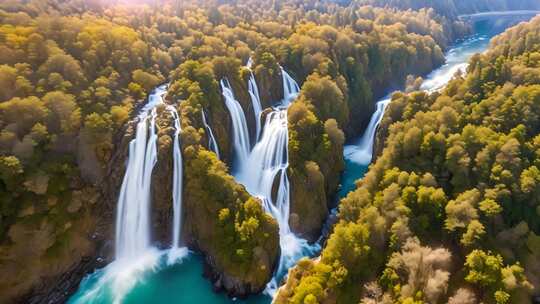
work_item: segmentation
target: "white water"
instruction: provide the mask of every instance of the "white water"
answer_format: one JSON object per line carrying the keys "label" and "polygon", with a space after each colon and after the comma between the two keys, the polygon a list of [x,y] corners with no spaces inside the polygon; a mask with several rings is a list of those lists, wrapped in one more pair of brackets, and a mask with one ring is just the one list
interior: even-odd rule
{"label": "white water", "polygon": [[180,247],[180,242],[182,223],[182,205],[183,183],[183,162],[180,145],[179,136],[180,138],[181,127],[179,114],[174,106],[168,106],[167,108],[173,117],[175,130],[173,142],[173,191],[172,195],[173,197],[173,224],[172,233],[173,237],[172,239],[171,248],[168,253],[168,264],[170,265],[176,262],[186,256],[188,252],[186,247]]}
{"label": "white water", "polygon": [[458,72],[465,73],[469,64],[468,63],[468,59],[477,53],[482,52],[485,50],[489,42],[489,38],[482,35],[478,35],[466,40],[454,48],[448,51],[445,57],[446,61],[444,65],[430,73],[419,89],[431,92],[439,90],[445,86],[454,76]]}
{"label": "white water", "polygon": [[281,71],[282,75],[283,88],[284,98],[282,102],[283,106],[287,106],[288,107],[292,101],[296,98],[300,90],[300,89],[296,81],[280,66]]}
{"label": "white water", "polygon": [[233,140],[233,144],[235,155],[235,159],[237,166],[245,163],[249,155],[250,149],[250,144],[248,128],[243,110],[239,103],[235,98],[231,87],[228,80],[224,79],[220,82],[221,84],[223,97],[225,98],[225,102],[230,114],[232,122]]}
{"label": "white water", "polygon": [[252,69],[253,61],[251,57],[247,61],[246,67],[250,70],[250,77],[248,81],[248,91],[251,100],[255,118],[256,129],[255,134],[255,142],[259,141],[261,129],[261,125],[260,118],[261,120],[262,107],[258,87]]}
{"label": "white water", "polygon": [[259,140],[261,130],[261,124],[260,120],[261,118],[262,108],[259,93],[257,84],[253,73],[250,71],[250,77],[248,83],[248,90],[252,103],[255,119],[256,128],[255,137],[255,143]]}
{"label": "white water", "polygon": [[144,107],[138,117],[139,121],[136,128],[136,135],[129,145],[129,152],[128,163],[119,195],[116,225],[116,259],[135,257],[150,247],[150,191],[152,171],[157,161],[157,148],[156,143],[157,137],[155,124],[156,112],[156,106],[163,103],[163,96],[166,91],[166,86],[160,86],[150,95],[148,104]]}
{"label": "white water", "polygon": [[[283,73],[284,83],[289,90],[285,92],[283,106],[275,109],[267,115],[260,141],[255,145],[248,158],[242,165],[236,176],[237,180],[245,186],[249,193],[261,199],[264,209],[278,221],[281,253],[278,268],[265,291],[270,295],[274,295],[282,278],[286,275],[288,269],[294,265],[296,261],[305,256],[311,255],[319,249],[318,245],[309,245],[307,241],[294,235],[289,226],[290,204],[290,184],[287,176],[288,160],[288,139],[287,108],[290,103],[298,94],[299,88],[295,81],[287,74]],[[279,180],[277,192],[273,197],[272,189],[276,179]]]}
{"label": "white water", "polygon": [[346,158],[356,163],[363,165],[367,165],[371,162],[374,142],[374,138],[378,127],[384,115],[386,108],[391,101],[391,97],[387,97],[377,102],[376,106],[376,110],[371,117],[369,124],[365,132],[358,143],[359,144],[353,145],[346,145],[344,148],[344,154]]}
{"label": "white water", "polygon": [[202,110],[202,120],[206,130],[209,141],[208,146],[216,155],[219,160],[220,158],[219,148],[215,138],[212,130],[209,124],[207,123],[206,114],[204,110]]}

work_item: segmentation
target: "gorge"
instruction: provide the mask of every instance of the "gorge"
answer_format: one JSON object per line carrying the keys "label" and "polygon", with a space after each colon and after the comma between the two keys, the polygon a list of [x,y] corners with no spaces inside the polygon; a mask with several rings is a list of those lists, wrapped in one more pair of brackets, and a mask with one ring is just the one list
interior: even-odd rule
{"label": "gorge", "polygon": [[[287,106],[298,96],[299,85],[282,69],[284,97],[270,112],[264,111],[265,123],[257,123],[255,141],[251,149],[248,129],[244,113],[235,97],[231,87],[227,80],[221,80],[223,95],[233,121],[233,129],[234,148],[236,156],[234,170],[236,179],[245,186],[250,193],[262,201],[265,211],[273,216],[279,223],[281,253],[276,272],[267,287],[267,292],[273,295],[286,272],[301,257],[314,255],[320,250],[317,244],[310,245],[304,240],[294,235],[289,228],[289,182],[286,174],[288,165],[287,152],[288,137],[286,116]],[[113,290],[103,293],[94,293],[95,287],[89,287],[107,277],[107,275],[93,274],[98,277],[87,280],[75,296],[71,298],[70,303],[108,303],[113,295],[120,290],[126,296],[121,303],[145,303],[149,301],[168,301],[188,302],[196,300],[211,303],[228,303],[232,301],[222,295],[209,293],[210,285],[200,277],[199,259],[198,255],[192,254],[176,263],[158,266],[156,260],[146,260],[136,272],[129,272],[129,276],[139,276],[128,292],[113,285]],[[490,38],[499,33],[485,28],[476,28],[474,34],[453,46],[446,54],[446,63],[429,74],[422,84],[421,90],[432,91],[440,89],[459,71],[464,72],[472,55],[486,51]],[[392,98],[386,97],[377,103],[377,107],[363,135],[353,144],[345,146],[344,153],[346,165],[339,194],[343,198],[354,186],[354,182],[362,177],[371,161],[377,128],[383,117],[385,110]],[[248,85],[257,118],[261,118],[260,102],[257,83],[251,72]],[[250,303],[270,303],[271,298],[263,295],[245,300],[232,300],[233,302]],[[210,128],[204,119],[207,132],[211,139],[210,145],[217,147]],[[170,286],[188,286],[171,294]],[[506,26],[514,24],[516,20],[510,20]],[[523,20],[529,19],[532,15],[524,15]],[[274,183],[276,179],[278,184],[276,193]],[[174,245],[178,242],[175,235]],[[149,105],[153,103],[151,96]],[[494,18],[501,17],[494,14]],[[259,127],[261,131],[259,140]]]}
{"label": "gorge", "polygon": [[359,0],[351,1],[294,0],[188,1],[12,0],[0,3],[0,155],[0,302],[5,303],[316,303],[362,303],[537,304],[540,291],[540,187],[540,21],[535,0],[484,0],[473,3],[460,0],[430,1]]}

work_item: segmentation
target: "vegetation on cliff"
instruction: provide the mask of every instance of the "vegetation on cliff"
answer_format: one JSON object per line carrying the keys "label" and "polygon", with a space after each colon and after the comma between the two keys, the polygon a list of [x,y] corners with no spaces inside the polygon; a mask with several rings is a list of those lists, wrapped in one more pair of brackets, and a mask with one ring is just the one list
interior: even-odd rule
{"label": "vegetation on cliff", "polygon": [[354,191],[341,201],[338,223],[318,261],[304,260],[290,273],[286,286],[279,293],[276,303],[325,303],[329,302],[366,303],[530,303],[531,295],[540,293],[540,270],[537,263],[540,258],[540,206],[537,199],[540,177],[538,160],[540,83],[538,78],[540,42],[540,17],[520,25],[495,38],[488,53],[472,57],[466,75],[458,75],[441,92],[425,93],[395,94],[381,126],[388,134],[383,152]]}

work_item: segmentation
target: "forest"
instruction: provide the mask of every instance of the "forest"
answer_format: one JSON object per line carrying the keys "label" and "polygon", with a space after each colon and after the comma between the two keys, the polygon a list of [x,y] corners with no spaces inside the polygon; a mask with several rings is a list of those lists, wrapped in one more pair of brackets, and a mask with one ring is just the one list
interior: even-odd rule
{"label": "forest", "polygon": [[[216,289],[240,297],[261,292],[273,274],[280,252],[279,223],[262,209],[261,201],[234,178],[237,161],[233,146],[233,124],[222,96],[222,80],[226,78],[246,116],[250,140],[257,141],[255,110],[251,105],[248,84],[251,74],[258,81],[263,118],[275,102],[283,99],[282,67],[301,85],[299,95],[287,110],[288,148],[287,176],[291,183],[289,224],[294,233],[312,243],[318,240],[336,198],[344,165],[343,146],[367,127],[377,100],[392,90],[409,86],[407,92],[396,92],[377,132],[377,157],[355,190],[339,202],[338,220],[324,244],[320,259],[303,259],[292,269],[274,301],[280,303],[525,303],[540,289],[540,201],[540,136],[540,18],[513,28],[492,40],[489,52],[471,58],[466,74],[459,74],[439,93],[416,92],[415,79],[444,64],[445,53],[453,44],[471,33],[472,28],[456,16],[489,10],[540,9],[537,1],[399,1],[359,0],[355,1],[287,0],[112,2],[93,0],[8,0],[0,2],[0,266],[0,303],[52,301],[65,302],[67,293],[73,293],[85,274],[113,260],[116,205],[139,112],[157,85],[167,84],[166,105],[157,106],[157,164],[152,174],[152,236],[161,245],[171,240],[173,126],[167,106],[172,105],[180,115],[183,168],[182,243],[204,256],[209,278]],[[211,123],[220,154],[212,152],[206,118]]]}
{"label": "forest", "polygon": [[[304,260],[291,272],[286,286],[279,294],[277,303],[479,303],[528,303],[530,294],[538,291],[540,275],[539,261],[540,257],[540,207],[537,197],[540,183],[537,159],[540,121],[538,115],[539,88],[538,83],[539,67],[537,59],[540,50],[539,17],[530,22],[511,29],[493,40],[489,52],[472,57],[466,75],[457,75],[442,91],[429,94],[425,92],[395,93],[380,127],[385,147],[362,181],[357,182],[357,189],[340,202],[339,221],[329,239],[319,261]],[[362,293],[358,292],[359,282],[363,282]]]}

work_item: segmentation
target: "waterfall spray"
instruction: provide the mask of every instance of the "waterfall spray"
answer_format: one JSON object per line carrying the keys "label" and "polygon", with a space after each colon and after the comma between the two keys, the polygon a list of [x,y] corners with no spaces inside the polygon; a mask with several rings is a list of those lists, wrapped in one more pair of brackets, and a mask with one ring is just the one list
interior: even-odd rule
{"label": "waterfall spray", "polygon": [[70,299],[69,303],[103,303],[101,299],[107,299],[105,303],[122,303],[125,296],[144,276],[149,270],[156,270],[163,266],[160,262],[162,256],[169,265],[178,261],[189,253],[186,247],[180,247],[182,192],[182,159],[179,136],[181,131],[179,115],[173,106],[166,106],[173,118],[175,130],[173,144],[173,226],[171,248],[165,251],[160,251],[151,245],[150,234],[151,224],[150,220],[151,190],[152,171],[157,161],[157,135],[156,128],[157,106],[164,104],[163,98],[166,93],[167,85],[158,86],[149,96],[148,102],[141,110],[137,118],[136,135],[129,145],[128,163],[119,195],[116,223],[116,259],[105,268],[97,271],[82,281],[81,286],[87,286],[85,292],[76,295]]}

